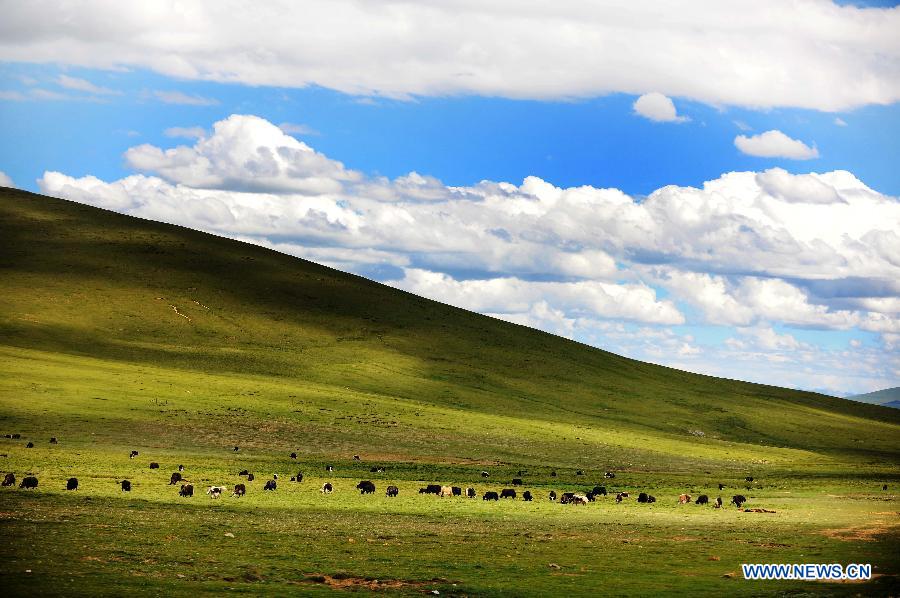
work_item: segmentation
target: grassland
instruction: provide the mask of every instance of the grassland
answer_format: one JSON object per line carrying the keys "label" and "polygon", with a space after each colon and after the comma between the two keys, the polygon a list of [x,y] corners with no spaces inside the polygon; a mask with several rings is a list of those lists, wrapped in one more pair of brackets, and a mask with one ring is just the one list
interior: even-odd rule
{"label": "grassland", "polygon": [[[897,487],[900,482],[900,412],[811,393],[711,378],[641,363],[539,332],[466,312],[257,247],[18,191],[0,189],[0,434],[21,433],[21,440],[0,439],[0,469],[39,477],[38,490],[0,489],[0,572],[5,587],[17,594],[192,594],[229,588],[277,595],[362,589],[490,595],[619,594],[897,593],[900,547]],[[743,581],[738,570],[742,562],[872,562],[877,579],[865,585]],[[415,490],[425,483],[440,482],[497,491],[514,477],[523,477],[537,500],[495,503],[421,496]],[[548,490],[587,489],[615,470],[610,490],[649,491],[660,499],[654,506],[600,500],[585,507],[564,507],[545,500]],[[244,468],[258,475],[243,499],[180,498],[167,480],[179,463],[194,486],[237,483]],[[726,497],[739,491],[773,514],[674,504],[680,492]],[[376,481],[376,496],[359,496],[353,488],[361,478]],[[262,484],[275,472],[280,478],[277,492],[262,493]],[[65,492],[65,479],[75,474],[82,484],[77,492]],[[388,482],[402,489],[396,500],[382,494]],[[333,496],[317,492],[326,479],[337,486]],[[121,478],[134,482],[130,495],[118,490]],[[301,469],[304,483],[286,481]]]}

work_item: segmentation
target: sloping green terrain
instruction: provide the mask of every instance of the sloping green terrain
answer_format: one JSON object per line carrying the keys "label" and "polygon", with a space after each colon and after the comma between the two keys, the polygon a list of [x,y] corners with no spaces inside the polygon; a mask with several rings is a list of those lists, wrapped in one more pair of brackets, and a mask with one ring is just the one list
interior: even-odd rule
{"label": "sloping green terrain", "polygon": [[[19,432],[21,439],[0,439],[0,469],[41,479],[37,492],[2,487],[0,509],[6,536],[27,539],[0,548],[0,573],[21,593],[187,593],[235,586],[274,594],[333,590],[335,572],[361,588],[372,575],[398,580],[388,591],[538,594],[553,591],[579,593],[606,583],[612,593],[637,594],[708,586],[723,594],[822,588],[795,582],[759,584],[721,577],[742,562],[810,562],[809,558],[880,558],[879,588],[892,588],[898,571],[897,500],[891,490],[900,480],[900,411],[811,393],[701,376],[637,361],[442,304],[259,247],[16,190],[0,189],[0,435]],[[547,491],[590,488],[607,470],[616,472],[609,489],[653,491],[659,506],[592,504],[578,512],[547,501]],[[495,504],[420,496],[417,487],[435,481],[497,490],[515,476],[527,478],[537,501]],[[760,524],[760,515],[671,504],[681,491],[730,496],[731,488],[780,511]],[[259,473],[244,499],[210,501],[198,486],[243,481],[234,474],[246,468]],[[167,476],[181,462],[200,491],[193,499],[179,499]],[[353,487],[363,477],[377,481],[376,497],[359,497]],[[261,485],[274,472],[282,475],[277,493],[263,493]],[[382,493],[387,483],[399,484],[402,497],[391,503]],[[326,478],[340,491],[327,498],[316,490]],[[307,473],[303,485],[283,486],[299,468]],[[82,482],[77,494],[62,490],[70,474]],[[224,531],[242,536],[233,550],[222,544]],[[115,483],[125,477],[136,482],[128,496]],[[696,558],[684,561],[678,545],[685,541]],[[162,463],[161,473],[146,470],[149,459]]]}

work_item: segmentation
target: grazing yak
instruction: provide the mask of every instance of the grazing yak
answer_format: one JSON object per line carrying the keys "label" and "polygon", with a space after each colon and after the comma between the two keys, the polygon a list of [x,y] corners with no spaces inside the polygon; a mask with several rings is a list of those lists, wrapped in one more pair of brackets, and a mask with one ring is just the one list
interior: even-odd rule
{"label": "grazing yak", "polygon": [[690,495],[686,494],[681,494],[678,499],[678,503],[681,504],[687,504],[692,502],[692,498]]}
{"label": "grazing yak", "polygon": [[591,491],[592,494],[596,496],[607,496],[607,491],[606,487],[602,486],[595,486]]}
{"label": "grazing yak", "polygon": [[15,474],[11,472],[6,474],[2,483],[2,487],[13,486],[16,482]]}
{"label": "grazing yak", "polygon": [[655,503],[657,499],[653,496],[643,492],[641,492],[637,500],[640,503]]}
{"label": "grazing yak", "polygon": [[577,470],[576,472],[576,476],[582,476],[584,475],[584,471],[582,470]]}
{"label": "grazing yak", "polygon": [[481,476],[482,478],[486,478],[490,476],[489,472],[483,470],[482,472],[481,470]]}
{"label": "grazing yak", "polygon": [[23,479],[19,487],[26,489],[32,489],[37,488],[38,484],[38,479],[32,476],[28,476]]}
{"label": "grazing yak", "polygon": [[585,496],[588,502],[595,502],[595,497],[593,493],[591,492],[589,492],[585,494]]}
{"label": "grazing yak", "polygon": [[717,509],[722,507],[723,503],[721,496],[718,496],[716,500],[714,506]]}
{"label": "grazing yak", "polygon": [[384,467],[374,466],[370,468],[370,472],[373,473],[382,473],[385,471]]}
{"label": "grazing yak", "polygon": [[358,461],[360,460],[360,456],[358,455],[353,455],[353,460]]}
{"label": "grazing yak", "polygon": [[321,489],[322,494],[323,493],[331,493],[333,490],[333,485],[329,482],[325,482],[327,483],[324,483]]}
{"label": "grazing yak", "polygon": [[731,504],[733,504],[739,509],[742,507],[743,503],[747,502],[747,498],[742,495],[736,495],[732,497]]}
{"label": "grazing yak", "polygon": [[252,481],[256,478],[255,477],[253,473],[249,473],[247,476],[248,481]]}
{"label": "grazing yak", "polygon": [[152,462],[149,464],[149,468],[152,469],[159,469],[159,464],[156,462]]}
{"label": "grazing yak", "polygon": [[368,480],[364,480],[359,482],[356,487],[362,494],[371,494],[375,492],[376,488],[374,483]]}
{"label": "grazing yak", "polygon": [[222,493],[227,492],[227,487],[221,486],[210,486],[207,491],[207,493],[211,498],[216,499],[220,497]]}
{"label": "grazing yak", "polygon": [[453,495],[452,487],[448,486],[441,486],[439,492],[439,496],[442,497],[449,496],[447,497],[452,497]]}
{"label": "grazing yak", "polygon": [[78,488],[79,483],[77,478],[73,477],[67,480],[66,490],[69,491],[77,490]]}
{"label": "grazing yak", "polygon": [[297,459],[297,454],[296,452],[292,452],[290,455],[290,458],[293,459]]}
{"label": "grazing yak", "polygon": [[233,448],[233,452],[238,452],[239,450],[239,446],[234,446]]}
{"label": "grazing yak", "polygon": [[387,487],[386,492],[386,496],[389,497],[395,497],[399,494],[399,490],[397,486],[391,485]]}
{"label": "grazing yak", "polygon": [[272,479],[274,480],[268,480],[265,484],[263,490],[266,491],[275,491],[277,488],[277,484],[276,480]]}
{"label": "grazing yak", "polygon": [[650,503],[655,503],[657,499],[656,498],[655,496],[649,494],[647,502]]}
{"label": "grazing yak", "polygon": [[888,485],[886,484],[884,484],[882,488],[883,492],[884,491],[888,490]]}
{"label": "grazing yak", "polygon": [[430,484],[425,487],[419,489],[419,494],[433,494],[438,495],[441,491],[441,486],[436,484]]}
{"label": "grazing yak", "polygon": [[557,499],[557,495],[556,491],[551,490],[548,496],[550,501],[554,501]]}
{"label": "grazing yak", "polygon": [[616,503],[621,503],[623,499],[623,497],[622,493],[617,493],[616,497],[615,499]]}
{"label": "grazing yak", "polygon": [[334,469],[332,465],[325,465],[327,466],[325,468],[327,472],[333,472],[334,470]]}
{"label": "grazing yak", "polygon": [[178,470],[179,472],[183,472],[185,470],[185,466],[181,464],[178,465]]}
{"label": "grazing yak", "polygon": [[497,492],[493,491],[488,491],[484,493],[483,497],[483,501],[489,501],[491,500],[496,501],[498,500],[498,496]]}
{"label": "grazing yak", "polygon": [[752,476],[747,476],[745,479],[746,482],[751,483],[755,480],[754,479]]}
{"label": "grazing yak", "polygon": [[241,471],[240,471],[238,475],[241,476],[247,476],[249,475],[249,471],[245,469]]}
{"label": "grazing yak", "polygon": [[724,489],[725,487],[725,485],[721,483],[719,483],[718,486],[718,488],[720,491]]}
{"label": "grazing yak", "polygon": [[533,498],[531,492],[526,490],[523,494],[522,497],[523,501],[532,501]]}
{"label": "grazing yak", "polygon": [[453,496],[461,496],[462,492],[462,491],[461,487],[457,487],[453,486],[451,488]]}
{"label": "grazing yak", "polygon": [[615,474],[612,472],[607,472],[604,474],[604,478],[608,479],[612,479],[615,478]]}
{"label": "grazing yak", "polygon": [[699,496],[695,502],[696,505],[705,505],[709,503],[709,499],[707,495],[704,494]]}
{"label": "grazing yak", "polygon": [[19,439],[21,438],[21,434],[17,433],[15,433],[11,435],[12,440],[13,439]]}
{"label": "grazing yak", "polygon": [[246,494],[246,489],[245,484],[236,484],[232,493],[232,497],[236,497],[240,498]]}
{"label": "grazing yak", "polygon": [[508,498],[515,499],[517,495],[516,491],[513,489],[503,489],[500,494],[500,498]]}
{"label": "grazing yak", "polygon": [[476,496],[476,492],[474,488],[470,487],[469,486],[466,490],[466,497],[469,498],[475,498]]}
{"label": "grazing yak", "polygon": [[181,482],[182,481],[182,477],[181,473],[177,472],[173,472],[171,475],[169,485],[175,485]]}
{"label": "grazing yak", "polygon": [[34,443],[30,441],[26,444],[26,448],[34,448]]}
{"label": "grazing yak", "polygon": [[121,490],[125,492],[130,492],[131,490],[131,482],[127,480],[123,480],[120,482]]}
{"label": "grazing yak", "polygon": [[587,496],[570,492],[566,492],[561,495],[559,502],[561,504],[576,504],[585,505],[587,502]]}
{"label": "grazing yak", "polygon": [[297,475],[292,478],[292,481],[298,482],[298,483],[303,481],[304,476],[302,472],[298,472]]}
{"label": "grazing yak", "polygon": [[56,437],[51,437],[49,442],[51,443],[49,444],[58,444],[58,441]]}
{"label": "grazing yak", "polygon": [[523,480],[520,478],[516,478],[512,479],[512,485],[516,486],[520,486],[523,485]]}
{"label": "grazing yak", "polygon": [[182,484],[180,488],[179,495],[182,497],[192,497],[193,495],[194,489],[193,485],[189,484]]}
{"label": "grazing yak", "polygon": [[555,470],[550,472],[550,477],[557,477],[557,473]]}
{"label": "grazing yak", "polygon": [[134,450],[133,449],[130,453],[130,458],[133,459],[139,455],[138,451]]}

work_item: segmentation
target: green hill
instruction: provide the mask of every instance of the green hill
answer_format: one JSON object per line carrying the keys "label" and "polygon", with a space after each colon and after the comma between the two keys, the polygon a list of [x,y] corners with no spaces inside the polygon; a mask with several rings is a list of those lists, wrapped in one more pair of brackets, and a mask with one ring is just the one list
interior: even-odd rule
{"label": "green hill", "polygon": [[[811,458],[810,452],[897,457],[900,413],[812,393],[700,376],[631,360],[554,336],[443,305],[354,276],[248,244],[20,191],[4,190],[0,194],[2,296],[0,300],[0,339],[4,367],[21,385],[5,386],[7,404],[32,381],[18,375],[38,365],[63,379],[73,368],[99,382],[92,394],[107,395],[106,410],[125,400],[131,417],[166,400],[164,413],[187,408],[179,417],[159,418],[167,433],[185,443],[207,442],[194,432],[217,426],[206,415],[234,416],[228,409],[241,409],[242,430],[207,430],[219,441],[276,444],[300,433],[323,446],[355,452],[371,449],[372,442],[390,446],[397,455],[535,461],[605,462],[643,468],[652,454],[729,461],[736,453],[773,462]],[[77,429],[77,417],[52,402],[49,416]],[[53,399],[71,406],[94,399],[74,394]],[[199,393],[208,404],[194,415],[189,407]],[[106,389],[101,379],[117,381]]]}
{"label": "green hill", "polygon": [[[900,411],[821,395],[701,376],[631,360],[541,332],[481,316],[255,246],[29,193],[0,188],[0,474],[14,474],[18,483],[0,488],[0,574],[9,595],[194,595],[232,590],[277,596],[330,594],[336,589],[368,589],[407,595],[642,595],[897,594],[900,547],[896,486],[900,481]],[[740,563],[873,563],[879,577],[862,585],[796,581],[748,582],[740,578]],[[609,487],[610,495],[579,507],[550,500],[551,492],[585,492],[598,483]],[[440,498],[417,492],[431,482],[473,488],[480,499]],[[510,486],[517,477],[535,500],[482,501],[483,494]],[[205,496],[209,484],[247,485],[244,498]],[[677,503],[684,493],[724,498],[725,508]],[[196,494],[190,499],[168,482],[180,463]],[[744,493],[756,512],[727,506],[730,495]],[[361,495],[355,487],[361,478],[375,482],[376,494]],[[40,480],[36,491],[17,487],[25,475]],[[637,504],[640,491],[658,497],[655,504]],[[69,477],[79,478],[78,491],[65,491]],[[388,483],[400,489],[396,499],[384,496]],[[262,489],[278,473],[277,491]],[[333,494],[319,492],[325,482],[333,483]]]}

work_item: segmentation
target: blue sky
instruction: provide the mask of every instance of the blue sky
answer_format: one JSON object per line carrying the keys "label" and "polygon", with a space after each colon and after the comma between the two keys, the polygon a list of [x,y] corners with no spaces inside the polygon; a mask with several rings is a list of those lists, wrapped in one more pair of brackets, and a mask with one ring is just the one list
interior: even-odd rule
{"label": "blue sky", "polygon": [[[546,330],[624,354],[689,370],[847,395],[900,384],[900,201],[900,82],[899,11],[881,2],[784,6],[734,20],[741,6],[658,17],[652,4],[635,3],[629,16],[613,7],[561,4],[552,15],[570,38],[560,44],[540,7],[479,9],[465,3],[436,3],[426,8],[399,2],[388,15],[349,2],[309,3],[306,11],[287,5],[228,12],[189,2],[185,13],[166,5],[117,16],[84,10],[43,23],[39,4],[13,8],[0,32],[0,100],[0,169],[15,186],[259,243],[457,305]],[[121,24],[122,31],[106,32],[104,18]]]}
{"label": "blue sky", "polygon": [[[35,86],[82,98],[56,83],[60,75],[81,78],[123,93],[81,100],[6,101],[0,112],[0,133],[6,141],[0,148],[1,168],[22,187],[37,191],[36,180],[49,168],[76,175],[93,174],[102,178],[117,178],[130,173],[120,157],[124,151],[135,144],[175,145],[163,132],[173,126],[205,126],[234,113],[254,114],[276,123],[306,124],[315,133],[299,135],[318,150],[364,172],[396,177],[413,170],[435,176],[450,185],[466,185],[485,179],[517,182],[534,173],[559,186],[591,185],[616,187],[632,194],[645,194],[665,185],[698,185],[730,170],[758,170],[777,166],[795,173],[849,169],[869,186],[888,194],[900,196],[900,175],[895,164],[900,152],[900,110],[895,106],[868,106],[838,113],[786,108],[761,111],[735,107],[713,107],[694,101],[678,101],[678,110],[692,120],[676,126],[650,121],[633,113],[634,95],[619,94],[574,101],[541,101],[478,97],[418,98],[408,101],[379,98],[370,101],[322,88],[269,88],[172,79],[143,70],[112,72],[52,65],[0,64],[1,89],[26,94]],[[773,128],[820,148],[821,157],[811,162],[747,156],[734,147],[733,138],[744,130],[759,133]],[[157,90],[175,91],[216,101],[210,106],[168,104],[147,95]],[[847,126],[834,124],[839,117]]]}

